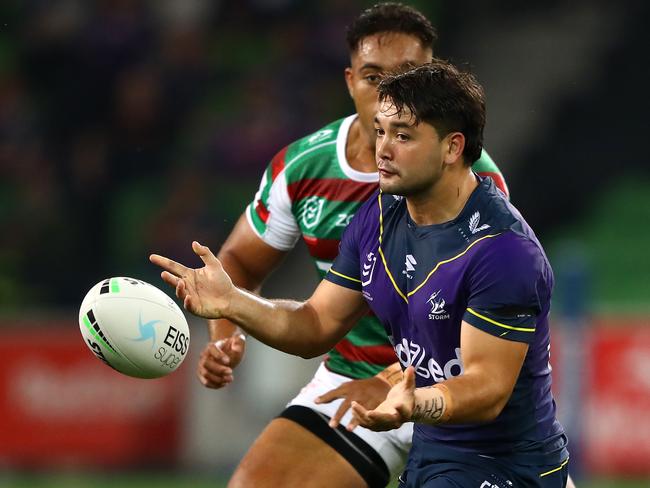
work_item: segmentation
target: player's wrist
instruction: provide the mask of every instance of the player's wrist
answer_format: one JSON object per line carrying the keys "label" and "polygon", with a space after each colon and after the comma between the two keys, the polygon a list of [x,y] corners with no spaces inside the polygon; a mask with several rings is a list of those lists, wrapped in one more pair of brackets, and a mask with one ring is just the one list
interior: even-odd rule
{"label": "player's wrist", "polygon": [[437,384],[433,386],[425,388],[416,388],[414,394],[414,403],[410,421],[422,423],[433,425],[448,422],[452,414],[452,402],[450,392],[446,385],[442,384]]}
{"label": "player's wrist", "polygon": [[399,364],[400,363],[394,363],[394,364],[381,371],[374,376],[388,384],[391,388],[403,380],[403,373]]}
{"label": "player's wrist", "polygon": [[237,309],[237,304],[244,292],[233,285],[231,287],[227,292],[220,296],[214,310],[214,318],[219,319],[227,319],[232,320],[235,316]]}

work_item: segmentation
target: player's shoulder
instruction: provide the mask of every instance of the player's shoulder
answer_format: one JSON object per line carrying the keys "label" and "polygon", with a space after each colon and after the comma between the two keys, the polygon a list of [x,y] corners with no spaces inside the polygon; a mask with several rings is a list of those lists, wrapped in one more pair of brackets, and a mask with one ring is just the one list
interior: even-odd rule
{"label": "player's shoulder", "polygon": [[545,266],[547,259],[543,249],[535,233],[518,210],[496,187],[493,181],[485,177],[479,185],[479,194],[475,206],[470,210],[467,222],[467,231],[476,239],[486,238],[485,253],[493,254],[493,258],[505,265],[510,262],[510,267],[533,261]]}
{"label": "player's shoulder", "polygon": [[498,189],[502,191],[507,196],[509,196],[509,190],[504,177],[498,166],[484,148],[482,150],[480,157],[472,165],[472,170],[479,175],[483,177],[489,176],[495,183]]}
{"label": "player's shoulder", "polygon": [[310,164],[317,160],[327,159],[332,157],[336,157],[336,148],[339,134],[343,125],[348,121],[349,117],[337,120],[330,123],[316,131],[294,141],[287,146],[285,158],[286,166],[296,166]]}
{"label": "player's shoulder", "polygon": [[474,236],[488,230],[490,234],[500,233],[509,230],[524,234],[529,228],[522,216],[498,188],[492,179],[487,177],[479,177],[479,185],[472,195],[464,213],[468,214],[467,230]]}
{"label": "player's shoulder", "polygon": [[480,157],[472,165],[472,170],[477,173],[501,173],[497,165],[492,158],[485,149],[482,149]]}

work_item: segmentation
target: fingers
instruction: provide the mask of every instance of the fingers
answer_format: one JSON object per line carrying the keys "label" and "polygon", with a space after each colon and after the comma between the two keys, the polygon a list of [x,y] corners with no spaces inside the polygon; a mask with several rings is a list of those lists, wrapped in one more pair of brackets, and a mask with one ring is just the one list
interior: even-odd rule
{"label": "fingers", "polygon": [[346,413],[350,408],[351,404],[351,400],[345,399],[341,404],[334,415],[331,419],[329,423],[330,427],[336,428],[340,423],[341,420]]}
{"label": "fingers", "polygon": [[167,271],[163,271],[161,274],[161,277],[165,283],[166,283],[173,287],[176,287],[180,279],[176,276]]}
{"label": "fingers", "polygon": [[183,265],[168,258],[155,254],[151,254],[149,258],[152,263],[177,276],[182,276],[185,274],[187,274],[188,268]]}
{"label": "fingers", "polygon": [[327,403],[340,398],[344,398],[344,400],[330,420],[329,425],[334,428],[338,426],[342,418],[349,409],[351,403],[349,399],[345,398],[345,385],[326,392],[315,399],[315,404]]}
{"label": "fingers", "polygon": [[230,357],[227,355],[230,350],[230,342],[222,339],[217,341],[210,347],[208,352],[214,360],[225,365],[230,364]]}
{"label": "fingers", "polygon": [[324,403],[328,403],[332,401],[342,397],[341,392],[342,394],[341,387],[336,388],[331,390],[319,396],[315,399],[315,403],[319,404]]}
{"label": "fingers", "polygon": [[199,368],[197,371],[197,375],[200,381],[205,387],[213,389],[217,389],[222,388],[226,386],[231,383],[234,379],[232,374],[217,375],[208,371],[204,368]]}
{"label": "fingers", "polygon": [[202,245],[196,241],[192,241],[192,247],[193,251],[200,257],[204,264],[208,265],[218,263],[217,259],[207,246]]}
{"label": "fingers", "polygon": [[231,343],[230,341],[231,346],[230,347],[232,352],[237,354],[241,354],[245,348],[246,340],[246,336],[243,334],[238,334],[233,337]]}
{"label": "fingers", "polygon": [[404,384],[404,387],[409,390],[414,390],[416,385],[415,384],[415,371],[413,366],[410,366],[405,370],[404,375],[402,380]]}
{"label": "fingers", "polygon": [[181,299],[182,300],[184,299],[186,294],[185,291],[186,287],[185,283],[182,279],[176,278],[176,290],[175,290],[177,298]]}
{"label": "fingers", "polygon": [[351,402],[352,417],[351,421],[347,425],[346,429],[351,432],[358,426],[360,425],[365,427],[369,427],[368,411],[360,404],[354,401]]}
{"label": "fingers", "polygon": [[227,355],[219,347],[216,343],[209,343],[201,354],[197,371],[197,376],[203,385],[210,388],[220,388],[228,384],[233,381],[233,373],[232,368],[227,365],[230,361]]}

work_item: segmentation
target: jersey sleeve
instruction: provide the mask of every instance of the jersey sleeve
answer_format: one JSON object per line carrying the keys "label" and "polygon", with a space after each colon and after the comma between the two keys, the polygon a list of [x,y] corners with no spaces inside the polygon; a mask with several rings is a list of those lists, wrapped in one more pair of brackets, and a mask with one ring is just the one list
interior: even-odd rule
{"label": "jersey sleeve", "polygon": [[462,319],[471,325],[492,335],[519,342],[531,343],[534,339],[537,323],[543,313],[547,313],[552,280],[548,263],[541,249],[531,240],[509,231],[493,240],[485,251],[481,253],[468,278],[469,296],[467,308]]}
{"label": "jersey sleeve", "polygon": [[497,165],[485,150],[482,150],[480,158],[472,164],[472,168],[474,172],[483,177],[488,176],[493,180],[498,189],[504,193],[506,197],[510,198],[509,190],[504,177]]}
{"label": "jersey sleeve", "polygon": [[286,147],[275,155],[264,173],[258,190],[253,200],[248,206],[245,213],[248,221],[252,229],[265,243],[278,250],[285,251],[292,249],[300,236],[300,230],[292,210],[292,202],[288,192],[285,168],[285,159],[288,147]]}
{"label": "jersey sleeve", "polygon": [[358,212],[347,227],[344,232],[339,245],[339,253],[324,279],[334,283],[354,290],[361,291],[362,286],[360,276],[358,229],[359,229],[362,212]]}

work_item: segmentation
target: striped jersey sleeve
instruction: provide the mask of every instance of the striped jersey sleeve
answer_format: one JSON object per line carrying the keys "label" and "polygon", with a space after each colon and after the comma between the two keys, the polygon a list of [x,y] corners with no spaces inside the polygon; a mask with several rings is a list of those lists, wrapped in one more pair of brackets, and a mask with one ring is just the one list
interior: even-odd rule
{"label": "striped jersey sleeve", "polygon": [[247,219],[251,227],[262,240],[273,248],[283,251],[291,250],[299,238],[301,234],[292,210],[292,203],[287,189],[286,170],[286,156],[288,148],[287,146],[274,156],[263,175],[259,188],[253,200],[248,206],[246,210]]}
{"label": "striped jersey sleeve", "polygon": [[513,232],[506,232],[493,240],[474,265],[468,279],[469,297],[463,320],[471,325],[492,335],[519,342],[532,343],[534,339],[537,321],[542,311],[542,303],[549,294],[552,286],[552,277],[543,254],[534,242]]}

